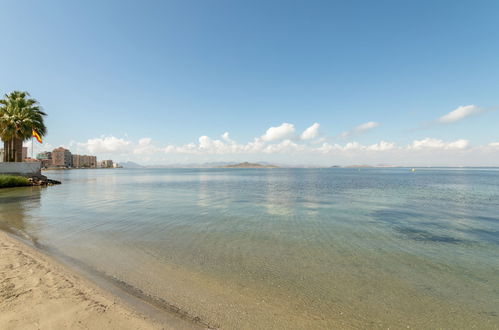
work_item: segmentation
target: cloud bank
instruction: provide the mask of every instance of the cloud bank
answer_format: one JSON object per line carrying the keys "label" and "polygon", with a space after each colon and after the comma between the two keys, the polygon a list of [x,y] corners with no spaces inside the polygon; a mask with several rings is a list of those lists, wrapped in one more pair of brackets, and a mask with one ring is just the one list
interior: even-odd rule
{"label": "cloud bank", "polygon": [[[263,135],[245,143],[239,143],[231,139],[229,132],[225,132],[218,138],[212,138],[206,135],[200,136],[196,142],[179,145],[171,144],[164,145],[156,144],[151,138],[145,137],[136,141],[112,136],[104,136],[73,144],[77,147],[77,152],[95,154],[99,157],[110,158],[120,161],[132,160],[142,163],[165,164],[190,162],[194,163],[214,161],[266,161],[284,164],[317,165],[325,166],[359,164],[386,164],[408,166],[424,166],[440,165],[444,166],[499,165],[499,142],[494,142],[481,146],[472,146],[469,140],[461,139],[448,141],[427,137],[402,145],[383,140],[373,144],[363,144],[353,141],[341,144],[328,142],[319,137],[319,124],[315,123],[303,131],[299,136],[295,135],[294,124],[284,123],[279,126],[269,128]],[[355,130],[360,131],[376,128],[378,123],[370,122],[359,126]]]}

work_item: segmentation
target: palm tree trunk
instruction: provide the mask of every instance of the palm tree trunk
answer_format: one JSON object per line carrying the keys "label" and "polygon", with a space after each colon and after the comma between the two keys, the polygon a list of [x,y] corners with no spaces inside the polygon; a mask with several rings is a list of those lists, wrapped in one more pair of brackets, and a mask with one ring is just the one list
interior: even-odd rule
{"label": "palm tree trunk", "polygon": [[9,142],[9,151],[8,162],[12,162],[14,161],[13,156],[13,139],[10,139]]}
{"label": "palm tree trunk", "polygon": [[11,141],[3,141],[4,145],[4,151],[3,158],[3,162],[8,162],[9,150],[9,142]]}
{"label": "palm tree trunk", "polygon": [[10,142],[9,158],[9,162],[13,162],[15,161],[14,152],[15,148],[14,150],[14,139],[11,139]]}
{"label": "palm tree trunk", "polygon": [[23,162],[22,152],[23,144],[23,140],[17,137],[13,139],[14,153],[13,151],[14,161],[17,162]]}
{"label": "palm tree trunk", "polygon": [[10,148],[9,160],[10,162],[14,162],[15,160],[15,150],[14,139],[11,139]]}
{"label": "palm tree trunk", "polygon": [[7,141],[4,141],[4,154],[3,161],[6,162],[22,162],[22,139],[17,138],[13,138]]}
{"label": "palm tree trunk", "polygon": [[7,146],[6,151],[6,162],[11,162],[13,161],[12,156],[12,139],[11,139],[6,142]]}

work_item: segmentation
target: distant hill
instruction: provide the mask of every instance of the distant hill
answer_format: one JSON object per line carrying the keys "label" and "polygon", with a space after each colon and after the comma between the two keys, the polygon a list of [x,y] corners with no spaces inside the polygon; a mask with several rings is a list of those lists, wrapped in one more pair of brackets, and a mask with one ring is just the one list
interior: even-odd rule
{"label": "distant hill", "polygon": [[143,168],[145,167],[141,165],[134,162],[129,161],[127,162],[121,162],[118,164],[124,168]]}
{"label": "distant hill", "polygon": [[230,165],[220,166],[220,168],[278,168],[278,166],[272,165],[265,165],[257,163],[242,162],[244,163],[234,164]]}

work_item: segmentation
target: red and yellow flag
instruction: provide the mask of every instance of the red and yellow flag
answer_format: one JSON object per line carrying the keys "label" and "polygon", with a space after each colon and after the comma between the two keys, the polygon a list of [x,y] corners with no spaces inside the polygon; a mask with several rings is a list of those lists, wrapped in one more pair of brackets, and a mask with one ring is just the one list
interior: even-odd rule
{"label": "red and yellow flag", "polygon": [[34,130],[32,130],[32,136],[36,138],[36,140],[40,143],[42,143],[42,139],[38,133]]}

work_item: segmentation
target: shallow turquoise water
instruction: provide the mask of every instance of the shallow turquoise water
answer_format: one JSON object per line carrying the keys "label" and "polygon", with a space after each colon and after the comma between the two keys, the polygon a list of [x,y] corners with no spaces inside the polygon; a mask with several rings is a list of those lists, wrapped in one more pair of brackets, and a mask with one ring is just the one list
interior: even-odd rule
{"label": "shallow turquoise water", "polygon": [[224,328],[328,328],[332,327],[375,328],[399,327],[434,328],[498,328],[499,322],[499,169],[419,169],[415,174],[404,168],[388,169],[336,169],[139,169],[50,171],[45,174],[51,178],[63,181],[63,185],[44,188],[21,188],[0,190],[0,225],[4,228],[16,228],[39,244],[75,259],[100,272],[123,281],[153,296],[161,298],[212,325]]}

